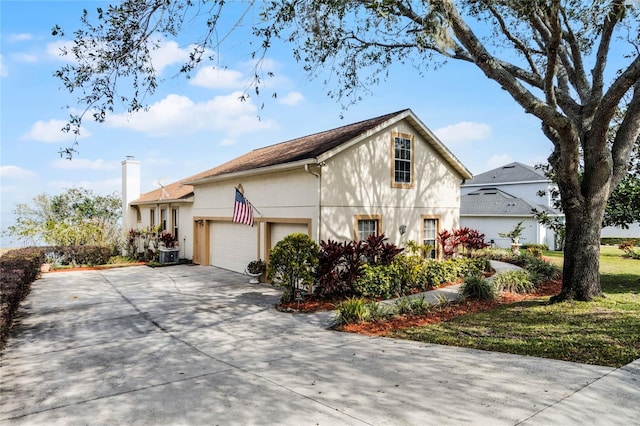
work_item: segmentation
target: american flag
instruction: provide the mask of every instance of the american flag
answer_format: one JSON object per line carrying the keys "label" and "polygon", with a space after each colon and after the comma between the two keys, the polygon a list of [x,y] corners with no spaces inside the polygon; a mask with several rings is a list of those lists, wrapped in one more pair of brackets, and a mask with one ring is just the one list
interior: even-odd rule
{"label": "american flag", "polygon": [[245,224],[249,226],[253,226],[254,221],[253,212],[253,207],[250,202],[246,199],[240,191],[236,187],[235,196],[235,200],[233,216],[233,222],[241,223]]}

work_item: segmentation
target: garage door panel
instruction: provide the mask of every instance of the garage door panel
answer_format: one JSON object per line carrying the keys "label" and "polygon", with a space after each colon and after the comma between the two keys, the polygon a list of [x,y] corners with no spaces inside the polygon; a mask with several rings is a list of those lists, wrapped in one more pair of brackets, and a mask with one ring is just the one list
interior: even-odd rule
{"label": "garage door panel", "polygon": [[275,223],[271,225],[271,248],[275,247],[278,242],[283,239],[288,235],[294,233],[301,233],[308,234],[308,228],[306,224],[295,224],[279,223]]}
{"label": "garage door panel", "polygon": [[210,264],[214,266],[233,271],[243,273],[247,264],[251,261],[256,259],[258,240],[258,228],[236,223],[222,222],[213,222],[210,228],[210,251],[211,255]]}

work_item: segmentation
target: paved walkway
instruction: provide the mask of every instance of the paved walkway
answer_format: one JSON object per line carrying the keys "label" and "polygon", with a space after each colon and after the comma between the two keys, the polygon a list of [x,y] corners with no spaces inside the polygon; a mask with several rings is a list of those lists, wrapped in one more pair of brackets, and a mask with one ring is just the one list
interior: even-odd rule
{"label": "paved walkway", "polygon": [[101,271],[51,273],[36,282],[23,307],[15,331],[0,361],[0,424],[35,425],[176,425],[257,425],[355,424],[360,425],[510,425],[587,424],[620,425],[638,424],[640,401],[640,360],[620,369],[335,332],[326,329],[321,315],[279,313],[272,308],[281,294],[268,285],[248,285],[247,277],[209,267],[183,265],[166,268],[135,267]]}

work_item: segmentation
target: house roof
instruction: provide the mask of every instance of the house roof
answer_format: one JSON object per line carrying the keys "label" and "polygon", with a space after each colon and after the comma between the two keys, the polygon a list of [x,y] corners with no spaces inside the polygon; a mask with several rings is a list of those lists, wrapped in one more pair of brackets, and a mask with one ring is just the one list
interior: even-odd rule
{"label": "house roof", "polygon": [[406,118],[428,142],[463,179],[470,179],[472,174],[413,113],[410,108],[344,126],[256,149],[218,166],[165,186],[163,194],[162,188],[143,194],[131,204],[139,204],[183,200],[193,195],[193,185],[234,176],[239,173],[257,174],[271,170],[317,163],[321,157],[329,157],[342,149],[383,128]]}
{"label": "house roof", "polygon": [[532,216],[532,208],[553,215],[561,214],[558,211],[542,204],[535,204],[509,194],[496,188],[482,188],[478,190],[462,196],[460,199],[461,203],[460,216]]}
{"label": "house roof", "polygon": [[241,172],[261,173],[271,168],[293,166],[318,162],[318,158],[329,155],[350,142],[366,136],[386,126],[406,118],[412,123],[425,138],[463,178],[467,179],[472,177],[471,173],[466,168],[409,109],[407,109],[344,126],[257,149],[243,155],[214,168],[207,170],[183,180],[184,183],[196,184],[224,178]]}
{"label": "house roof", "polygon": [[527,182],[551,182],[543,173],[533,167],[518,162],[514,162],[498,168],[476,175],[461,186],[480,186],[506,184],[511,184]]}
{"label": "house roof", "polygon": [[194,190],[193,186],[184,184],[183,181],[178,181],[152,191],[146,193],[131,202],[132,205],[155,203],[162,202],[161,203],[183,201],[192,201],[188,199],[193,195]]}

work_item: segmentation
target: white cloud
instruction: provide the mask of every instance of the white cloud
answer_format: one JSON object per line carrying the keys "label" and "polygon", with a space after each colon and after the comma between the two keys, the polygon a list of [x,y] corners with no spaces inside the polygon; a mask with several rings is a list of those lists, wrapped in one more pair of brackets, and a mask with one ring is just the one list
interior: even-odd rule
{"label": "white cloud", "polygon": [[485,140],[491,135],[491,128],[488,124],[473,122],[461,122],[456,124],[443,127],[435,130],[434,132],[442,142],[448,145],[452,145],[461,144],[467,142]]}
{"label": "white cloud", "polygon": [[505,165],[513,162],[514,161],[510,155],[506,153],[501,154],[492,155],[487,162],[485,171],[494,169]]}
{"label": "white cloud", "polygon": [[[22,139],[26,139],[35,140],[48,143],[67,142],[73,142],[75,136],[72,132],[66,133],[61,130],[67,123],[67,121],[63,120],[52,119],[48,121],[38,121],[32,125],[31,130],[22,136]],[[80,133],[79,138],[83,138],[91,135],[84,127]]]}
{"label": "white cloud", "polygon": [[71,54],[73,45],[73,41],[64,41],[61,40],[49,43],[48,43],[46,47],[46,51],[49,56],[58,60],[65,61],[69,62],[73,60],[73,55]]}
{"label": "white cloud", "polygon": [[4,77],[8,76],[8,71],[5,65],[4,64],[4,59],[3,55],[0,54],[0,77]]}
{"label": "white cloud", "polygon": [[217,96],[210,100],[196,103],[187,97],[174,94],[169,95],[160,101],[150,106],[149,111],[143,111],[133,114],[116,114],[107,118],[106,124],[111,127],[132,129],[155,137],[182,136],[202,131],[209,132],[223,132],[226,137],[245,134],[257,131],[277,128],[277,124],[273,120],[261,121],[257,119],[257,109],[250,99],[243,102],[239,100],[242,93],[238,91],[225,96]]}
{"label": "white cloud", "polygon": [[9,42],[14,42],[27,41],[33,39],[32,35],[28,33],[12,33],[14,34],[9,34],[7,38]]}
{"label": "white cloud", "polygon": [[35,173],[29,170],[17,166],[10,165],[6,166],[0,166],[0,177],[5,178],[16,178],[23,179],[36,177]]}
{"label": "white cloud", "polygon": [[297,91],[292,91],[294,92],[289,92],[287,95],[280,99],[279,98],[279,103],[286,105],[293,106],[297,105],[300,102],[304,99],[304,97],[301,93]]}
{"label": "white cloud", "polygon": [[24,62],[31,63],[37,62],[38,58],[37,55],[26,53],[13,53],[15,54],[11,54],[11,57],[16,60],[20,62]]}
{"label": "white cloud", "polygon": [[164,69],[169,66],[178,63],[182,63],[188,60],[190,51],[189,49],[183,49],[174,41],[160,41],[160,47],[151,52],[151,61],[157,74],[161,74]]}
{"label": "white cloud", "polygon": [[86,159],[74,158],[72,160],[62,159],[53,160],[52,167],[56,169],[73,170],[117,170],[120,165],[118,161],[107,161],[100,159],[92,160]]}
{"label": "white cloud", "polygon": [[241,72],[235,70],[223,69],[212,66],[199,69],[195,77],[190,80],[190,83],[194,85],[211,89],[221,89],[236,90],[244,88],[248,84],[248,80],[244,78]]}

